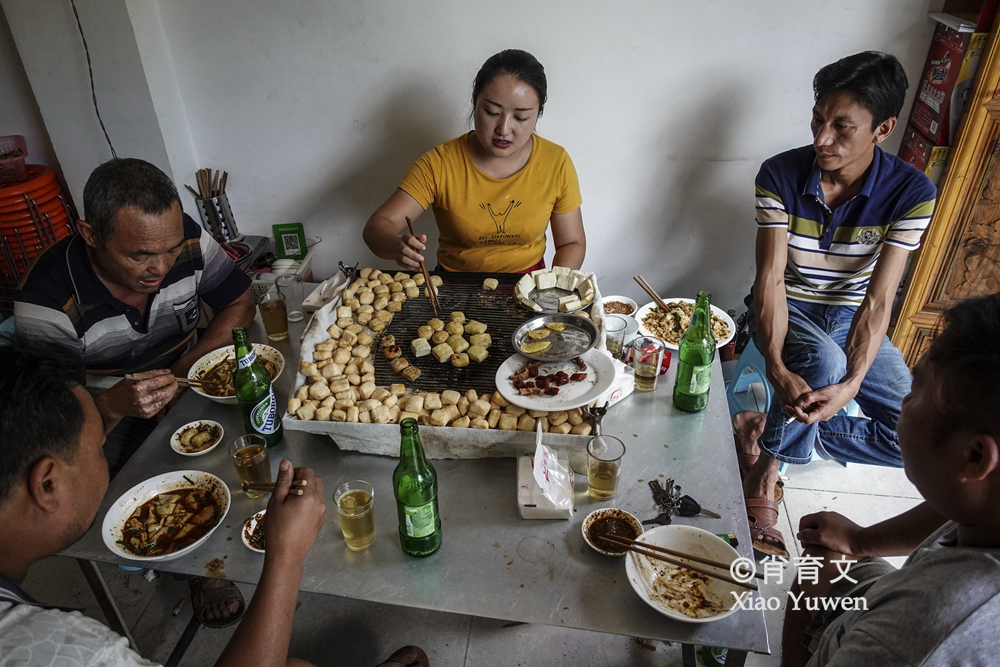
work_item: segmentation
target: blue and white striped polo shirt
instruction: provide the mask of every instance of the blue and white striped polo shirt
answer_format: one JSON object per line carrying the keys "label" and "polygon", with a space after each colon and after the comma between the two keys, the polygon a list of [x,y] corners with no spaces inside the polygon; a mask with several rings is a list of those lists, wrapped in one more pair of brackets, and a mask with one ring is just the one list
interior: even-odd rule
{"label": "blue and white striped polo shirt", "polygon": [[890,244],[909,250],[918,248],[934,208],[936,189],[926,175],[897,157],[875,147],[873,161],[860,191],[853,198],[831,211],[825,204],[820,183],[821,170],[816,163],[814,148],[810,145],[779,154],[763,163],[756,179],[756,220],[760,228],[788,228],[788,248],[785,281],[787,298],[833,305],[861,305],[883,244]]}

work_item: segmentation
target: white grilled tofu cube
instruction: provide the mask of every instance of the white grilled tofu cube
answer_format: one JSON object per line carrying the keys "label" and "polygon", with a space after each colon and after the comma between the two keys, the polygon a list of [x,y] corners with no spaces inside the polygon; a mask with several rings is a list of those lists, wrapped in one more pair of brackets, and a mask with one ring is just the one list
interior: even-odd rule
{"label": "white grilled tofu cube", "polygon": [[538,274],[535,278],[535,283],[538,289],[541,290],[554,288],[556,285],[557,276],[547,271],[543,272],[538,272]]}
{"label": "white grilled tofu cube", "polygon": [[431,346],[425,338],[418,338],[411,341],[411,349],[416,357],[428,356],[431,352]]}

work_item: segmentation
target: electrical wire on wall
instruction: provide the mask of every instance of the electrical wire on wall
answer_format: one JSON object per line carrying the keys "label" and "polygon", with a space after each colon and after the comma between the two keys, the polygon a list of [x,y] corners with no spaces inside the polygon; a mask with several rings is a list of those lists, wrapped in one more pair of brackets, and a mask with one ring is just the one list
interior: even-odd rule
{"label": "electrical wire on wall", "polygon": [[75,0],[70,0],[84,47],[87,61],[93,102],[96,115],[112,154],[114,158],[118,157],[111,141],[104,123],[101,117],[98,105],[94,77],[89,50],[82,26],[77,8],[75,4]]}

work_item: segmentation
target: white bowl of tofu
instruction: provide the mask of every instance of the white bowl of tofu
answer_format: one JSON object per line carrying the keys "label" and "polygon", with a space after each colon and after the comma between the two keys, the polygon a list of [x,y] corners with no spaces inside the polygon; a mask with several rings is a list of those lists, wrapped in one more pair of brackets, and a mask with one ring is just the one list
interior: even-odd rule
{"label": "white bowl of tofu", "polygon": [[592,279],[584,273],[565,267],[556,266],[549,269],[541,269],[525,275],[516,283],[514,289],[515,297],[522,306],[536,312],[552,314],[557,313],[573,313],[589,306],[593,303],[596,290]]}

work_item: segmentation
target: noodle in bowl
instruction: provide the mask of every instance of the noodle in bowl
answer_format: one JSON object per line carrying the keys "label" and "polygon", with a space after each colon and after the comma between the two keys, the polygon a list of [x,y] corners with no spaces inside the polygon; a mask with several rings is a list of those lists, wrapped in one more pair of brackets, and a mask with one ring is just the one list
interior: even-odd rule
{"label": "noodle in bowl", "polygon": [[[191,368],[188,373],[188,379],[195,380],[203,379],[215,366],[227,359],[235,361],[235,353],[234,346],[230,345],[210,352],[201,357]],[[279,377],[283,371],[285,363],[283,355],[276,349],[267,345],[254,343],[253,347],[259,360],[271,364],[274,369],[271,379],[272,383]],[[196,387],[191,387],[192,390],[205,397],[224,404],[236,405],[238,402],[235,394],[227,396],[215,396]]]}

